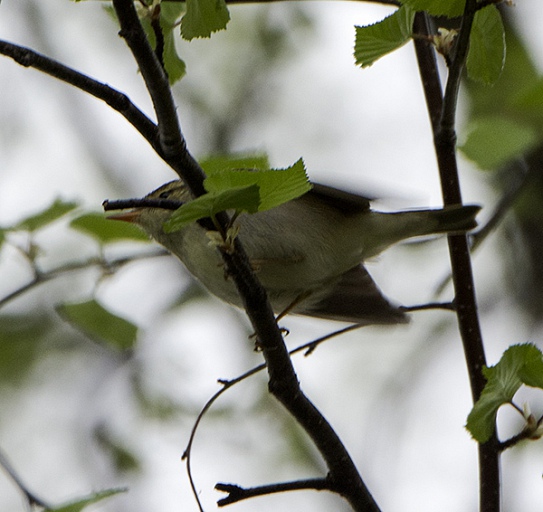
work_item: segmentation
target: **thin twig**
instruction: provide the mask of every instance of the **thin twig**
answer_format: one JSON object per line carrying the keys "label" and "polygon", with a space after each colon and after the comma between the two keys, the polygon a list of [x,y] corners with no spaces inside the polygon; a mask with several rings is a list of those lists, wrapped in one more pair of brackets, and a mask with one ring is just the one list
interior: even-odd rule
{"label": "thin twig", "polygon": [[[192,428],[187,445],[183,454],[182,458],[186,460],[187,473],[194,496],[200,511],[204,511],[201,504],[192,471],[191,459],[192,449],[196,434],[200,424],[207,412],[218,398],[229,389],[235,385],[260,372],[267,368],[267,363],[262,363],[233,379],[228,380],[222,379],[218,381],[224,386],[211,396],[200,411]],[[355,324],[338,330],[316,339],[310,342],[305,343],[290,351],[289,354],[291,356],[306,350],[305,356],[309,355],[315,350],[317,346],[326,341],[345,333],[365,326],[367,324]]]}
{"label": "thin twig", "polygon": [[165,256],[169,256],[169,252],[163,250],[150,253],[142,253],[142,254],[114,259],[109,261],[101,258],[94,257],[84,261],[65,264],[53,269],[44,272],[40,271],[34,273],[34,278],[22,286],[0,299],[0,308],[1,308],[21,295],[34,288],[64,274],[87,269],[93,266],[98,266],[104,269],[108,272],[133,262],[137,260]]}
{"label": "thin twig", "polygon": [[9,461],[4,453],[0,449],[0,466],[11,479],[14,482],[24,495],[30,506],[34,506],[34,505],[47,509],[53,508],[48,504],[38,497],[32,492],[29,489],[15,470]]}
{"label": "thin twig", "polygon": [[216,503],[221,507],[247,499],[255,497],[296,490],[332,490],[328,481],[326,478],[313,478],[309,479],[271,484],[248,488],[243,488],[237,485],[221,483],[216,484],[215,489],[220,491],[230,493],[227,497],[221,499]]}
{"label": "thin twig", "polygon": [[102,204],[104,211],[108,211],[132,208],[156,208],[172,210],[177,210],[183,205],[183,201],[164,199],[141,198],[139,199],[109,200],[106,199]]}
{"label": "thin twig", "polygon": [[[509,185],[495,207],[487,222],[482,227],[472,234],[473,243],[471,249],[473,251],[477,249],[487,237],[500,223],[519,197],[525,190],[527,185],[531,184],[531,179],[535,177],[539,172],[539,168],[534,166],[529,167],[525,159],[523,158],[510,163],[502,171],[509,177],[517,178],[515,183],[509,183]],[[516,177],[513,173],[516,168],[520,168],[520,172]]]}

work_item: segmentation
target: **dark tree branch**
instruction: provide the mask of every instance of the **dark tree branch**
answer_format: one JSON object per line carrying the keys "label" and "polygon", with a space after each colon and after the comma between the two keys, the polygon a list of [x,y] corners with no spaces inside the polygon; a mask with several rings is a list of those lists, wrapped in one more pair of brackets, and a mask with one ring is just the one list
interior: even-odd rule
{"label": "dark tree branch", "polygon": [[103,101],[126,118],[129,123],[134,126],[160,156],[164,157],[158,138],[157,126],[140,110],[134,105],[126,95],[105,84],[91,78],[50,58],[32,50],[0,39],[0,53],[15,60],[20,65],[33,68],[69,84]]}
{"label": "dark tree branch", "polygon": [[[203,171],[188,151],[178,123],[176,111],[167,77],[146,38],[131,0],[114,0],[114,6],[121,25],[121,34],[127,42],[137,62],[152,98],[159,125],[154,124],[121,93],[36,52],[0,40],[0,52],[12,58],[22,65],[35,68],[81,89],[104,101],[124,116],[149,142],[155,150],[187,183],[196,196],[203,193]],[[335,482],[335,489],[358,511],[379,511],[377,506],[361,479],[352,460],[338,437],[326,420],[301,391],[296,375],[264,290],[255,277],[239,242],[237,241],[235,253],[223,255],[228,269],[240,291],[266,360],[270,377],[269,384],[270,390],[276,397],[295,417],[317,445],[330,470],[330,481]],[[227,221],[222,217],[223,226]]]}
{"label": "dark tree branch", "polygon": [[[423,37],[414,41],[429,114],[434,134],[434,141],[445,205],[462,204],[462,199],[456,157],[456,140],[455,123],[459,87],[469,46],[469,38],[474,15],[477,9],[477,0],[467,0],[462,22],[450,68],[444,97],[443,98],[434,51],[423,39],[431,34],[428,16],[424,13],[416,13],[414,31]],[[473,399],[475,401],[479,398],[486,382],[481,369],[486,363],[481,331],[478,317],[468,240],[465,235],[448,236],[449,249],[455,293],[455,302],[460,333],[462,339]],[[500,479],[498,442],[495,435],[488,442],[479,446],[480,512],[498,512],[500,508]]]}
{"label": "dark tree branch", "polygon": [[[302,392],[292,363],[264,289],[255,276],[240,242],[236,239],[233,253],[222,251],[227,270],[234,280],[254,329],[268,367],[270,392],[279,400],[311,437],[328,465],[329,479],[335,490],[349,502],[355,511],[377,512],[379,508],[364,484],[350,456],[336,433],[322,415]],[[112,0],[121,26],[120,36],[124,37],[136,60],[153,101],[158,121],[161,146],[168,162],[172,164],[196,195],[203,192],[203,171],[188,151],[177,120],[177,114],[166,75],[149,44],[137,16],[132,0]],[[218,221],[225,227],[227,220],[222,215]]]}
{"label": "dark tree branch", "polygon": [[220,499],[217,504],[220,507],[235,503],[250,498],[284,492],[298,490],[325,490],[334,491],[330,487],[329,481],[325,478],[310,479],[279,483],[260,486],[249,488],[243,488],[237,485],[221,483],[216,484],[215,489],[220,491],[229,493],[227,497]]}
{"label": "dark tree branch", "polygon": [[[187,470],[191,487],[195,496],[196,500],[201,511],[203,511],[198,495],[194,479],[192,474],[191,459],[192,448],[197,431],[201,422],[208,411],[219,397],[232,387],[267,368],[267,364],[263,363],[249,370],[233,379],[220,379],[219,382],[222,386],[206,403],[198,415],[192,428],[188,443],[183,454],[182,458],[186,460]],[[322,343],[350,331],[364,327],[367,324],[355,324],[344,328],[340,329],[314,340],[301,345],[290,351],[289,354],[291,356],[303,351],[305,356],[312,354],[315,349]]]}
{"label": "dark tree branch", "polygon": [[162,154],[165,159],[186,183],[196,196],[202,195],[205,191],[203,184],[204,173],[199,165],[189,152],[179,124],[177,113],[168,78],[165,71],[148,41],[137,15],[133,1],[121,0],[113,0],[113,5],[121,27],[119,35],[124,38],[132,53],[137,63],[151,98],[157,118],[160,145]]}
{"label": "dark tree branch", "polygon": [[245,254],[238,251],[239,240],[236,240],[236,249],[233,254],[223,253],[227,268],[233,276],[256,334],[257,339],[267,364],[269,377],[269,390],[293,416],[311,438],[326,462],[329,469],[329,481],[334,490],[346,499],[356,511],[378,512],[379,508],[361,478],[347,450],[331,426],[301,390],[293,365],[272,311],[267,301],[264,289],[260,286],[255,286],[255,278]]}
{"label": "dark tree branch", "polygon": [[151,21],[151,25],[155,36],[156,42],[155,50],[154,50],[156,57],[160,64],[165,71],[164,60],[164,47],[165,43],[162,28],[160,22],[160,13],[161,7],[159,3],[153,10]]}

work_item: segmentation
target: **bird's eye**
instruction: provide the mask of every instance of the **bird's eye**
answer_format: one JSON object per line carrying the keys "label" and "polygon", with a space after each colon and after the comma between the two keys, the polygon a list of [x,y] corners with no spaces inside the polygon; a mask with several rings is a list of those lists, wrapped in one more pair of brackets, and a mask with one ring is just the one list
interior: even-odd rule
{"label": "bird's eye", "polygon": [[159,198],[163,199],[167,199],[170,195],[171,191],[164,191],[160,193]]}

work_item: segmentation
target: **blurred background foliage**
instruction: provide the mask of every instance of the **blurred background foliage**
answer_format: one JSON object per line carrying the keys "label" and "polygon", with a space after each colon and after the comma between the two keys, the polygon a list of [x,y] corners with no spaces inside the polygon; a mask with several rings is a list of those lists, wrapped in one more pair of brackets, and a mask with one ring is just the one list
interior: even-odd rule
{"label": "blurred background foliage", "polygon": [[[217,389],[216,378],[233,378],[261,361],[247,340],[251,329],[240,313],[210,299],[174,260],[126,228],[97,220],[102,199],[139,196],[174,176],[127,126],[92,99],[2,58],[0,64],[0,241],[0,446],[29,487],[56,504],[93,490],[128,485],[130,492],[96,505],[101,510],[163,511],[196,510],[180,460],[191,428],[204,402]],[[178,49],[187,66],[187,75],[174,90],[191,151],[200,157],[252,150],[268,151],[273,164],[287,165],[303,155],[316,179],[384,189],[394,186],[392,203],[425,187],[436,195],[435,163],[414,61],[406,52],[371,71],[355,69],[349,46],[334,46],[341,37],[353,44],[354,24],[372,23],[390,11],[378,6],[342,6],[343,18],[330,7],[292,3],[232,7],[231,27],[210,41],[178,42]],[[461,427],[469,410],[469,397],[453,320],[445,313],[418,316],[408,331],[376,329],[322,346],[311,358],[295,360],[302,384],[340,433],[385,510],[470,510],[476,505],[475,447]],[[479,296],[492,363],[509,343],[541,340],[543,292],[542,233],[543,82],[532,44],[524,41],[523,19],[506,7],[507,60],[503,74],[493,88],[466,81],[463,95],[461,140],[467,200],[484,202],[483,224],[497,211],[496,225],[475,256]],[[218,480],[249,485],[321,475],[323,465],[305,436],[268,396],[263,373],[227,392],[208,413],[194,447],[196,482],[210,508],[219,496],[210,491]],[[0,37],[32,47],[122,89],[144,109],[150,106],[131,58],[116,34],[117,28],[96,3],[4,1],[0,9]],[[437,283],[446,275],[446,248],[433,243],[401,246],[370,269],[391,296],[408,304],[430,299]],[[528,512],[540,509],[540,448],[532,447],[504,460],[505,510]],[[237,510],[347,510],[341,500],[319,493],[297,493],[235,506]],[[337,325],[289,318],[291,347],[334,329]],[[26,508],[14,485],[4,475],[0,479],[0,508],[11,511]],[[421,506],[420,492],[429,493],[427,505]],[[516,425],[513,418],[504,423],[505,432]],[[389,73],[374,83],[371,73]],[[342,58],[353,69],[345,76]],[[349,86],[351,75],[361,81]]]}

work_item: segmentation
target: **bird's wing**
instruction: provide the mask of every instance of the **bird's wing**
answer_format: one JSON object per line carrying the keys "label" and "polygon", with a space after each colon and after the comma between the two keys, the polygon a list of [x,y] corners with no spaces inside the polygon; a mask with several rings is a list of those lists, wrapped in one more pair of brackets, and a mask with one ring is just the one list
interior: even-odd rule
{"label": "bird's wing", "polygon": [[306,308],[302,307],[295,313],[317,317],[341,321],[365,324],[389,324],[406,323],[408,319],[407,315],[399,308],[391,304],[383,295],[365,268],[359,265],[344,273],[337,283],[323,299],[312,305],[309,300]]}
{"label": "bird's wing", "polygon": [[325,203],[345,214],[350,215],[370,210],[370,198],[365,197],[339,189],[318,183],[312,183],[313,187],[307,194],[307,195]]}

